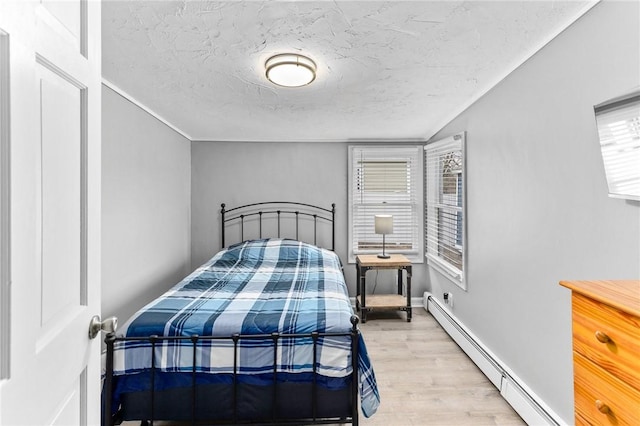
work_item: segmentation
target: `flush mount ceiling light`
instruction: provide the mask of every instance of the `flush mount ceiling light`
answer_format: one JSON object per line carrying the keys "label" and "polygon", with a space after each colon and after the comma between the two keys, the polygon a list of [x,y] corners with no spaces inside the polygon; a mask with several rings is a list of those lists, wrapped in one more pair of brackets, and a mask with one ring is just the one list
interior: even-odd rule
{"label": "flush mount ceiling light", "polygon": [[314,81],[316,76],[316,64],[310,58],[297,54],[278,54],[268,59],[265,64],[266,72],[266,76],[268,80],[277,85],[287,87],[298,87],[307,85]]}

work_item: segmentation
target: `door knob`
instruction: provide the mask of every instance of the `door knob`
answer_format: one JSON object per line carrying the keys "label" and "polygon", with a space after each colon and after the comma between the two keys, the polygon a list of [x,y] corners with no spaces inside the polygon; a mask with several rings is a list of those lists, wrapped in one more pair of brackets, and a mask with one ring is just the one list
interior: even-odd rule
{"label": "door knob", "polygon": [[89,338],[93,339],[102,331],[109,333],[115,332],[117,328],[117,317],[110,317],[101,322],[101,317],[97,315],[92,317],[89,328]]}

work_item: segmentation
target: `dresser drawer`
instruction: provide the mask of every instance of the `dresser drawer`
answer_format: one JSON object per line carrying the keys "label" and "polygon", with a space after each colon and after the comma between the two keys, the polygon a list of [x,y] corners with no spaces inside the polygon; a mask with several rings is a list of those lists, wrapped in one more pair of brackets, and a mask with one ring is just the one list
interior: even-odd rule
{"label": "dresser drawer", "polygon": [[617,425],[637,425],[640,420],[640,391],[629,386],[597,366],[592,362],[574,351],[574,380],[575,402],[576,423],[580,424],[584,422],[588,424]]}
{"label": "dresser drawer", "polygon": [[592,361],[600,367],[640,391],[640,318],[626,313],[614,308],[573,292],[572,300],[573,308],[573,349]]}

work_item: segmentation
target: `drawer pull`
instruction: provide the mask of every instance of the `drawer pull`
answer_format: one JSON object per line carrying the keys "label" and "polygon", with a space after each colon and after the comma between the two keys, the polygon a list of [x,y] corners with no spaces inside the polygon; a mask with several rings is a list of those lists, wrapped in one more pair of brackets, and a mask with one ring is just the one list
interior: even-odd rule
{"label": "drawer pull", "polygon": [[611,340],[608,335],[601,331],[596,331],[595,334],[596,339],[600,342],[605,344],[611,342]]}
{"label": "drawer pull", "polygon": [[611,411],[608,405],[607,405],[603,402],[600,400],[596,400],[595,403],[597,410],[603,414],[609,414]]}

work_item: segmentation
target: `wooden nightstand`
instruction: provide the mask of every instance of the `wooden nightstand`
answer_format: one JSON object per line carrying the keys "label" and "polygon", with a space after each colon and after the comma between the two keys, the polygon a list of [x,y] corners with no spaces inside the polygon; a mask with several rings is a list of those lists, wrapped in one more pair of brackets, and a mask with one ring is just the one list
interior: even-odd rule
{"label": "wooden nightstand", "polygon": [[[393,309],[406,311],[407,315],[407,322],[411,322],[411,285],[412,267],[411,263],[404,255],[398,254],[392,254],[389,259],[378,258],[377,255],[356,255],[357,283],[356,309],[360,311],[362,323],[366,322],[367,312],[376,309]],[[372,295],[366,295],[366,272],[370,270],[378,270],[380,269],[394,269],[398,271],[398,285],[397,294]],[[405,295],[403,295],[403,271],[406,271],[406,288]]]}

